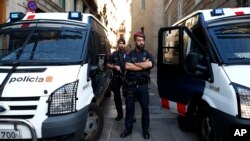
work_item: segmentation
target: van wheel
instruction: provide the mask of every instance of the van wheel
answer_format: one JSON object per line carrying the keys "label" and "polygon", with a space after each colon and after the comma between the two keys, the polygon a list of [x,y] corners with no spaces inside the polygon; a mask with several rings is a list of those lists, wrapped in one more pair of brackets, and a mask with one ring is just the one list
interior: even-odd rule
{"label": "van wheel", "polygon": [[98,105],[94,104],[90,104],[89,109],[88,116],[87,114],[87,119],[85,127],[84,134],[82,141],[94,141],[98,140],[98,139],[101,134],[103,128],[104,120],[103,114],[100,109]]}
{"label": "van wheel", "polygon": [[200,109],[199,114],[199,126],[200,136],[202,141],[219,141],[218,137],[216,133],[216,129],[215,124],[214,116],[212,112],[208,106],[204,106]]}
{"label": "van wheel", "polygon": [[186,124],[185,117],[184,117],[180,115],[177,117],[178,124],[180,129],[185,132],[188,131]]}

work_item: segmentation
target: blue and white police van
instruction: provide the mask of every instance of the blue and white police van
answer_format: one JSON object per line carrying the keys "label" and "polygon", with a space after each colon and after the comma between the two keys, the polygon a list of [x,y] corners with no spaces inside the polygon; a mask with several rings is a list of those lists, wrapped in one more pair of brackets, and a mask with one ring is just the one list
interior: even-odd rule
{"label": "blue and white police van", "polygon": [[68,141],[72,140],[77,141],[96,141],[102,132],[104,118],[100,108],[100,104],[108,87],[110,80],[110,70],[106,69],[105,60],[110,48],[105,27],[93,16],[89,14],[83,14],[79,12],[59,13],[35,13],[29,12],[25,14],[17,12],[10,13],[10,18],[8,22],[0,25],[0,140],[40,140],[48,141],[53,140],[64,141]]}
{"label": "blue and white police van", "polygon": [[[201,136],[201,141],[216,141],[220,140],[227,141],[233,136],[237,135],[237,128],[247,129],[248,137],[250,132],[249,126],[250,124],[250,34],[250,8],[220,8],[218,9],[199,10],[185,17],[170,27],[164,27],[159,30],[157,77],[158,88],[161,101],[163,107],[179,114],[179,126],[183,129],[188,129],[188,127],[197,125]],[[245,138],[237,138],[240,140]]]}

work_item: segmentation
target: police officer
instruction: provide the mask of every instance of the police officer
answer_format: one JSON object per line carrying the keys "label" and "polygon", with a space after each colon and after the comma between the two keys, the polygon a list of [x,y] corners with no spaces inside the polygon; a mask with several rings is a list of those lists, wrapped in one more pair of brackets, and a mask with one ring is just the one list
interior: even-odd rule
{"label": "police officer", "polygon": [[145,140],[150,138],[149,130],[149,109],[148,107],[149,103],[149,99],[148,86],[150,70],[153,66],[154,63],[153,58],[151,53],[144,49],[144,45],[145,37],[143,33],[139,32],[138,32],[134,34],[135,48],[128,53],[126,54],[125,61],[125,68],[127,72],[126,71],[125,82],[126,82],[124,85],[126,89],[126,97],[125,101],[126,107],[125,128],[125,129],[120,135],[121,138],[124,138],[131,134],[132,134],[133,123],[135,108],[135,96],[138,101],[142,109],[142,116],[141,116],[143,136]]}
{"label": "police officer", "polygon": [[111,83],[111,90],[113,91],[114,95],[114,100],[117,111],[117,117],[114,119],[117,121],[121,120],[123,117],[122,101],[121,98],[120,90],[123,83],[124,76],[125,70],[125,65],[124,61],[125,55],[125,40],[122,38],[120,38],[117,42],[117,50],[113,52],[109,59],[108,58],[107,67],[113,70],[113,75]]}

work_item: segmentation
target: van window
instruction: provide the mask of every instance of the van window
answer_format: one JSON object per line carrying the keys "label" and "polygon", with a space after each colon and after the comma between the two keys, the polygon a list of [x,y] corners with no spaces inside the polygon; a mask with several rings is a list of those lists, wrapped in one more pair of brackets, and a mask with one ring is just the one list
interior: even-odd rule
{"label": "van window", "polygon": [[164,37],[163,43],[164,41],[163,46],[163,63],[166,64],[171,64],[178,65],[179,63],[179,46],[178,48],[179,44],[179,30],[171,30],[171,32],[166,31],[166,32],[163,33],[163,39]]}
{"label": "van window", "polygon": [[216,47],[218,50],[221,56],[224,63],[250,63],[250,28],[249,23],[247,24],[237,24],[224,26],[215,28],[211,28],[210,30],[213,36],[212,37],[215,42]]}
{"label": "van window", "polygon": [[[37,61],[45,63],[57,62],[66,63],[73,61],[80,61],[82,57],[84,40],[86,35],[86,30],[82,27],[70,25],[64,25],[63,23],[57,24],[59,23],[40,23],[36,24],[30,23],[29,24],[25,23],[21,23],[18,25],[12,25],[0,28],[0,61],[3,62],[9,61],[14,62],[12,61],[23,62],[37,62]],[[29,27],[23,27],[27,25]]]}
{"label": "van window", "polygon": [[199,19],[199,15],[196,15],[190,18],[185,21],[184,20],[184,25],[189,29],[191,30],[193,27],[197,25]]}
{"label": "van window", "polygon": [[98,63],[98,48],[96,44],[96,35],[94,34],[97,34],[93,31],[91,31],[90,34],[88,45],[88,57],[90,60],[90,65],[97,65]]}
{"label": "van window", "polygon": [[[183,38],[184,52],[184,56],[186,56],[190,53],[197,53],[201,55],[204,55],[204,52],[207,48],[207,44],[204,37],[203,32],[201,29],[202,28],[196,28],[191,31],[194,36],[198,41],[200,44],[200,45],[195,42],[195,40],[189,36],[186,30],[183,31]],[[201,45],[203,46],[200,46]]]}
{"label": "van window", "polygon": [[183,36],[183,44],[184,56],[188,56],[186,55],[188,54],[190,50],[189,46],[191,45],[191,38],[190,37],[184,29]]}

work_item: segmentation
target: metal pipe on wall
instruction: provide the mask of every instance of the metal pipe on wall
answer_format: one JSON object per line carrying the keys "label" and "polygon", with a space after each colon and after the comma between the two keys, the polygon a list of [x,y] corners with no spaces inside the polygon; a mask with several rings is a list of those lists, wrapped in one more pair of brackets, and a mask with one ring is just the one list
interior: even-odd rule
{"label": "metal pipe on wall", "polygon": [[74,0],[74,11],[78,11],[76,9],[76,4],[77,0]]}

